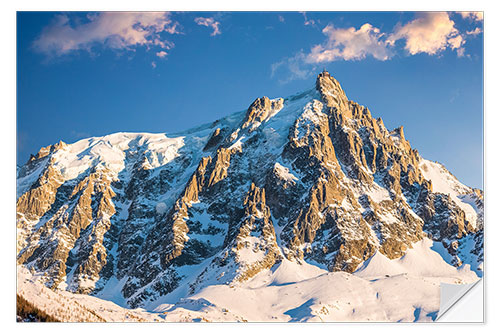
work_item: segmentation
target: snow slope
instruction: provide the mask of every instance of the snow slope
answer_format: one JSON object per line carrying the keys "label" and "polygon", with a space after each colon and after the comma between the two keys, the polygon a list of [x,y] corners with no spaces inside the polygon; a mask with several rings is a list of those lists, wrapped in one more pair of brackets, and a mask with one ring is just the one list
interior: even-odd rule
{"label": "snow slope", "polygon": [[159,321],[163,321],[158,314],[146,312],[142,309],[129,309],[123,308],[112,302],[81,294],[75,294],[70,292],[59,290],[52,290],[46,287],[40,280],[40,276],[31,274],[24,266],[17,266],[17,292],[22,295],[25,299],[47,313],[64,322],[124,322],[129,321],[133,322],[142,321],[150,322]]}
{"label": "snow slope", "polygon": [[[371,258],[362,264],[354,274],[342,272],[329,272],[304,262],[294,262],[284,259],[270,270],[264,271],[245,283],[234,285],[216,284],[207,286],[192,296],[178,294],[176,303],[163,303],[159,300],[151,311],[140,309],[131,310],[92,296],[76,294],[59,290],[53,291],[47,288],[25,268],[18,266],[18,290],[25,298],[50,314],[67,321],[170,321],[174,322],[193,321],[255,321],[259,322],[278,321],[364,321],[431,321],[435,319],[439,310],[440,296],[440,283],[461,284],[476,282],[478,278],[467,266],[457,269],[447,264],[439,254],[432,250],[433,242],[427,238],[417,243],[400,259],[390,260],[378,252]],[[167,299],[172,300],[172,294]]]}
{"label": "snow slope", "polygon": [[465,281],[473,281],[478,278],[475,273],[471,271],[469,265],[464,265],[458,269],[448,264],[439,253],[433,250],[434,242],[427,238],[425,238],[421,241],[413,244],[413,248],[409,249],[404,256],[398,259],[389,259],[377,251],[376,254],[362,264],[354,274],[354,275],[365,278],[379,278],[387,275],[392,276],[401,274],[405,274],[414,276],[437,277],[451,277]]}
{"label": "snow slope", "polygon": [[[342,272],[329,272],[303,262],[295,263],[285,259],[272,270],[260,274],[246,284],[237,286],[217,285],[208,287],[188,299],[204,299],[250,321],[429,321],[434,320],[439,309],[440,283],[461,284],[477,281],[478,277],[467,267],[457,269],[445,262],[438,253],[431,250],[432,240],[426,239],[415,244],[403,258],[395,260],[390,260],[379,253],[363,264],[359,270],[353,274]],[[177,314],[181,313],[178,307]]]}
{"label": "snow slope", "polygon": [[433,192],[437,192],[449,195],[454,202],[464,211],[466,218],[474,228],[476,228],[477,214],[482,214],[476,205],[474,201],[469,194],[472,190],[471,188],[461,183],[439,163],[429,161],[429,160],[422,159],[420,166],[424,176],[428,180],[432,181],[432,186]]}

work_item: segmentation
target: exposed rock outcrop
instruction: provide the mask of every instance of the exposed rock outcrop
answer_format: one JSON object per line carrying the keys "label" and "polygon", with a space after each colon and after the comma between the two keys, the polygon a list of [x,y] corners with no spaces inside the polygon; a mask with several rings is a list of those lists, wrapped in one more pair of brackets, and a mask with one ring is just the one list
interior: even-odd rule
{"label": "exposed rock outcrop", "polygon": [[349,100],[337,80],[325,71],[317,76],[315,89],[283,99],[257,98],[244,113],[238,113],[172,138],[163,135],[121,134],[83,140],[70,146],[62,143],[44,148],[18,171],[18,262],[44,274],[47,285],[82,293],[97,293],[115,276],[120,282],[122,295],[131,306],[142,306],[186,284],[192,293],[212,283],[235,285],[249,280],[282,260],[317,263],[333,271],[353,272],[377,251],[391,259],[402,257],[413,243],[427,236],[445,245],[457,266],[467,263],[478,266],[483,256],[483,193],[459,183],[445,168],[422,158],[405,137],[402,126],[389,132],[380,118],[375,119],[367,108]]}
{"label": "exposed rock outcrop", "polygon": [[[73,189],[69,197],[69,202],[63,205],[50,217],[38,227],[34,229],[28,239],[28,245],[19,252],[18,259],[19,264],[27,263],[38,270],[47,272],[50,279],[47,284],[55,288],[63,281],[66,276],[67,261],[71,251],[75,251],[78,279],[98,280],[100,271],[106,264],[106,252],[103,248],[102,243],[103,234],[109,229],[109,219],[115,212],[113,201],[114,193],[110,188],[110,179],[108,175],[108,170],[98,169],[82,179]],[[77,287],[76,290],[80,292],[89,292],[94,288],[84,289]],[[74,246],[78,239],[82,244]],[[85,234],[85,238],[81,237],[82,230]]]}
{"label": "exposed rock outcrop", "polygon": [[280,110],[283,106],[284,98],[280,98],[275,100],[271,100],[265,96],[261,98],[258,98],[251,104],[246,113],[245,118],[241,127],[243,129],[250,127],[250,131],[252,131],[271,116]]}

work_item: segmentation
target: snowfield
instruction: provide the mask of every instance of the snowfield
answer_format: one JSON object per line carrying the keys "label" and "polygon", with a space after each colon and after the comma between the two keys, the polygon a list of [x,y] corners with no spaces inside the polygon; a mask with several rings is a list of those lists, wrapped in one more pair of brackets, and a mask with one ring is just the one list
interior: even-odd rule
{"label": "snowfield", "polygon": [[193,295],[188,296],[185,292],[175,293],[176,302],[172,302],[172,295],[168,295],[143,309],[128,309],[94,296],[75,294],[61,290],[50,290],[38,280],[39,276],[34,275],[22,266],[18,266],[18,293],[43,310],[61,320],[73,322],[86,321],[141,321],[154,322],[158,321],[181,322],[211,321],[294,322],[314,321],[319,322],[350,321],[401,321],[406,322],[435,320],[439,311],[440,299],[440,283],[455,284],[472,283],[480,279],[466,264],[457,269],[446,262],[439,253],[432,250],[433,243],[429,238],[416,243],[399,259],[391,260],[378,252],[368,260],[361,264],[353,274],[342,272],[330,272],[305,262],[294,262],[284,259],[269,270],[264,271],[244,283],[207,285]]}
{"label": "snowfield", "polygon": [[179,155],[178,150],[184,146],[184,137],[169,138],[164,134],[134,133],[117,133],[101,137],[95,137],[81,140],[58,151],[53,155],[57,161],[56,165],[60,170],[63,176],[64,180],[74,179],[91,165],[101,163],[116,174],[123,170],[125,167],[124,161],[128,150],[133,148],[148,151],[147,158],[147,162],[153,168],[166,164]]}

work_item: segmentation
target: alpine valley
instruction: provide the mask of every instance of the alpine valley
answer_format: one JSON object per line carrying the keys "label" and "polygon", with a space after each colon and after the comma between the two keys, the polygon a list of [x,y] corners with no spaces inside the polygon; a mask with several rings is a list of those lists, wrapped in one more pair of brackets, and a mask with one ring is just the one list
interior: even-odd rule
{"label": "alpine valley", "polygon": [[85,139],[72,144],[62,142],[43,148],[17,171],[17,256],[18,294],[46,313],[62,321],[433,321],[438,315],[441,283],[462,284],[475,282],[483,276],[483,191],[463,185],[441,164],[424,159],[405,138],[402,126],[390,131],[363,106],[349,100],[337,80],[325,71],[319,74],[314,88],[286,98],[258,98],[246,109],[209,124],[174,134],[120,133]]}

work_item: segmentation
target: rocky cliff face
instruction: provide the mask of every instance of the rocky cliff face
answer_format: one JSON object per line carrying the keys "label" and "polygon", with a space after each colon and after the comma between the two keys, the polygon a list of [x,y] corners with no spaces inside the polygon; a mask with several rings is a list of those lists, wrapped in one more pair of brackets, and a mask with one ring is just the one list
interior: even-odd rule
{"label": "rocky cliff face", "polygon": [[326,71],[318,75],[314,89],[283,99],[257,98],[246,111],[171,137],[161,134],[139,134],[119,133],[100,138],[86,139],[71,145],[62,143],[42,149],[18,171],[17,225],[18,229],[18,263],[44,274],[47,286],[83,293],[98,294],[113,283],[131,306],[141,306],[186,285],[190,294],[205,285],[242,283],[282,260],[305,261],[336,271],[352,272],[378,251],[390,259],[402,257],[413,243],[427,236],[442,244],[454,258],[455,265],[469,264],[481,275],[483,219],[483,193],[459,183],[442,165],[423,159],[405,138],[402,126],[389,132],[380,118],[374,119],[367,108],[349,100],[338,82]]}

